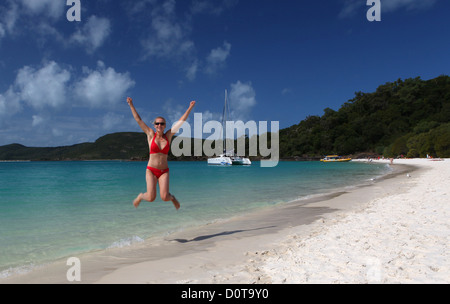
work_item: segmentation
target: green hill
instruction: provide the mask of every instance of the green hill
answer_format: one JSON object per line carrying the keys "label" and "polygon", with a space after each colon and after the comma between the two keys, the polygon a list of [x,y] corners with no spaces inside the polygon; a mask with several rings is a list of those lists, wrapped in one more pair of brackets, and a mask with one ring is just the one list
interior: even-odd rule
{"label": "green hill", "polygon": [[89,160],[112,159],[133,159],[138,160],[148,158],[148,146],[146,142],[146,135],[142,133],[127,132],[123,133],[108,134],[100,138],[93,143],[84,143],[71,146],[42,148],[25,147],[24,145],[14,144],[0,147],[0,160],[29,160],[38,161],[61,160]]}
{"label": "green hill", "polygon": [[357,92],[354,98],[343,104],[341,108],[337,111],[327,108],[322,116],[309,116],[298,124],[280,131],[280,157],[307,156],[334,154],[347,155],[367,152],[392,157],[400,155],[411,157],[426,157],[427,154],[440,157],[450,157],[450,76],[441,76],[424,82],[419,78],[400,80],[379,86],[375,92],[371,93]]}
{"label": "green hill", "polygon": [[[437,157],[450,157],[450,76],[441,76],[427,81],[418,78],[394,81],[380,86],[372,93],[357,92],[354,98],[343,104],[339,110],[325,109],[323,116],[309,116],[298,124],[280,131],[280,158],[317,158],[328,154],[351,155],[362,153],[376,154],[391,157],[402,155],[410,157],[424,157],[428,154]],[[105,135],[93,143],[84,143],[71,146],[50,148],[35,148],[14,144],[0,147],[0,160],[94,160],[107,159],[144,160],[148,159],[148,146],[145,133],[126,132]],[[190,157],[180,157],[176,160],[205,159]],[[175,159],[171,153],[169,159]]]}

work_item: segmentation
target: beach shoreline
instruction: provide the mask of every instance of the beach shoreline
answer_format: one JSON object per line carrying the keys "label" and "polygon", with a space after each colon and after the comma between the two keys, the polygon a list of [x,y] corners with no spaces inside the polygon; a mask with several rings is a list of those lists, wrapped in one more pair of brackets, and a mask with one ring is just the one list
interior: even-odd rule
{"label": "beach shoreline", "polygon": [[[445,163],[444,174],[449,174],[448,162],[434,163],[423,160],[395,160],[393,166],[408,165],[369,186],[358,187],[342,194],[326,199],[289,209],[295,205],[286,206],[291,220],[294,216],[293,209],[313,210],[318,211],[308,222],[288,224],[277,232],[220,241],[204,252],[198,252],[182,257],[168,258],[157,262],[145,262],[122,268],[102,278],[98,283],[231,283],[239,284],[270,283],[414,283],[418,282],[435,283],[449,282],[448,261],[446,254],[449,232],[445,217],[448,208],[441,213],[434,212],[434,216],[440,216],[440,220],[433,223],[444,230],[431,240],[429,235],[421,237],[415,230],[408,233],[407,225],[415,226],[419,212],[406,214],[391,212],[399,217],[399,221],[392,224],[401,228],[397,234],[387,235],[382,232],[390,233],[389,227],[383,227],[384,217],[380,218],[373,208],[386,208],[385,203],[418,195],[412,192],[416,189],[435,192],[439,197],[448,195],[441,179],[433,180],[436,190],[429,189],[427,184],[420,186],[424,179],[429,179],[429,174],[435,174],[435,168]],[[363,222],[373,217],[379,221],[374,226],[367,222],[368,228],[361,227]],[[352,227],[352,221],[359,221],[360,227]],[[422,257],[428,250],[433,258]],[[385,239],[390,242],[378,248],[379,242],[383,245]],[[432,247],[426,246],[428,242],[434,242]],[[385,254],[390,247],[393,253]],[[434,203],[443,203],[438,198]],[[401,233],[405,233],[410,239],[405,238]],[[398,209],[402,206],[389,206]],[[432,224],[431,219],[427,219],[428,223]],[[362,250],[357,248],[362,243]],[[427,206],[421,206],[427,211]]]}
{"label": "beach shoreline", "polygon": [[[378,215],[370,209],[375,205],[394,197],[408,196],[417,183],[437,167],[444,167],[444,174],[449,175],[448,160],[440,164],[423,160],[394,160],[395,171],[384,177],[367,184],[340,192],[284,204],[208,225],[184,230],[159,238],[152,239],[131,248],[116,248],[81,256],[82,274],[81,283],[165,283],[169,284],[200,283],[348,283],[430,282],[450,282],[448,268],[441,262],[428,267],[438,278],[429,280],[419,277],[407,280],[397,277],[387,279],[381,275],[385,260],[373,252],[358,255],[345,251],[355,245],[346,239],[346,228],[353,237],[364,232],[357,228],[339,227],[350,220]],[[66,278],[67,265],[62,261],[24,275],[8,278],[1,283],[69,283]],[[442,183],[434,182],[439,192],[448,195]],[[443,237],[448,239],[448,224]],[[319,246],[318,253],[314,254],[314,246]],[[446,244],[440,247],[445,253]],[[336,263],[335,269],[327,269]],[[382,228],[378,227],[376,238]],[[352,264],[358,271],[349,268]],[[378,225],[385,219],[380,217]],[[344,258],[341,252],[348,252]],[[340,248],[340,244],[345,244],[344,248]]]}

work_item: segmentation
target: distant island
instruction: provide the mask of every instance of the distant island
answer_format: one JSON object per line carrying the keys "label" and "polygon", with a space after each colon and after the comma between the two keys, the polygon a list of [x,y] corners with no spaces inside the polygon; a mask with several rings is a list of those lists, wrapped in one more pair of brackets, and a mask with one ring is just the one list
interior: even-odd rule
{"label": "distant island", "polygon": [[146,142],[146,137],[145,133],[126,132],[120,133],[109,134],[100,138],[93,143],[83,143],[70,146],[38,148],[40,147],[28,147],[18,144],[13,144],[0,147],[0,160],[21,160],[44,161],[81,160],[98,160],[102,159],[107,160],[138,160],[148,156],[148,146]]}
{"label": "distant island", "polygon": [[[375,92],[371,93],[356,92],[354,98],[343,104],[338,111],[326,107],[322,116],[309,116],[296,125],[280,130],[280,159],[317,160],[324,155],[333,154],[357,156],[414,157],[423,157],[429,156],[446,158],[450,157],[450,76],[443,75],[425,82],[419,77],[387,83],[379,86]],[[149,151],[145,133],[123,132],[102,136],[93,143],[83,143],[71,146],[39,148],[13,144],[0,147],[0,160],[60,161],[65,160],[147,160]],[[186,157],[176,158],[169,154],[169,160],[203,160],[207,157]]]}

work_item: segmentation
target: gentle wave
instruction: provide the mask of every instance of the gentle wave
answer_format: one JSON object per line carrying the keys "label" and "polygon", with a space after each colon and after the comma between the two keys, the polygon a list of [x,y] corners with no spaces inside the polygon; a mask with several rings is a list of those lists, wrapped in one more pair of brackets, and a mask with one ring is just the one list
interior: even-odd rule
{"label": "gentle wave", "polygon": [[17,275],[23,275],[28,273],[40,267],[33,264],[28,264],[30,265],[25,265],[17,267],[12,267],[8,269],[1,271],[0,272],[0,279],[5,279],[12,276]]}
{"label": "gentle wave", "polygon": [[108,248],[108,249],[119,248],[129,247],[136,244],[143,243],[145,240],[142,238],[138,236],[133,236],[131,237],[125,238],[115,242],[111,245]]}

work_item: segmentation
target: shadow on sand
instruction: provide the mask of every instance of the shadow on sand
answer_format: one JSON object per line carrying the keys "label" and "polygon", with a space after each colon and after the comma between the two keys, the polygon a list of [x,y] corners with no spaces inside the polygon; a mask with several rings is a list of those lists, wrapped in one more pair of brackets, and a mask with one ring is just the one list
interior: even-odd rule
{"label": "shadow on sand", "polygon": [[256,228],[252,229],[242,230],[226,231],[214,234],[199,236],[189,240],[185,239],[174,239],[171,241],[176,241],[180,243],[185,243],[202,241],[208,239],[216,237],[230,235],[245,232],[260,230],[272,228],[277,227],[275,226],[268,226],[266,227]]}

